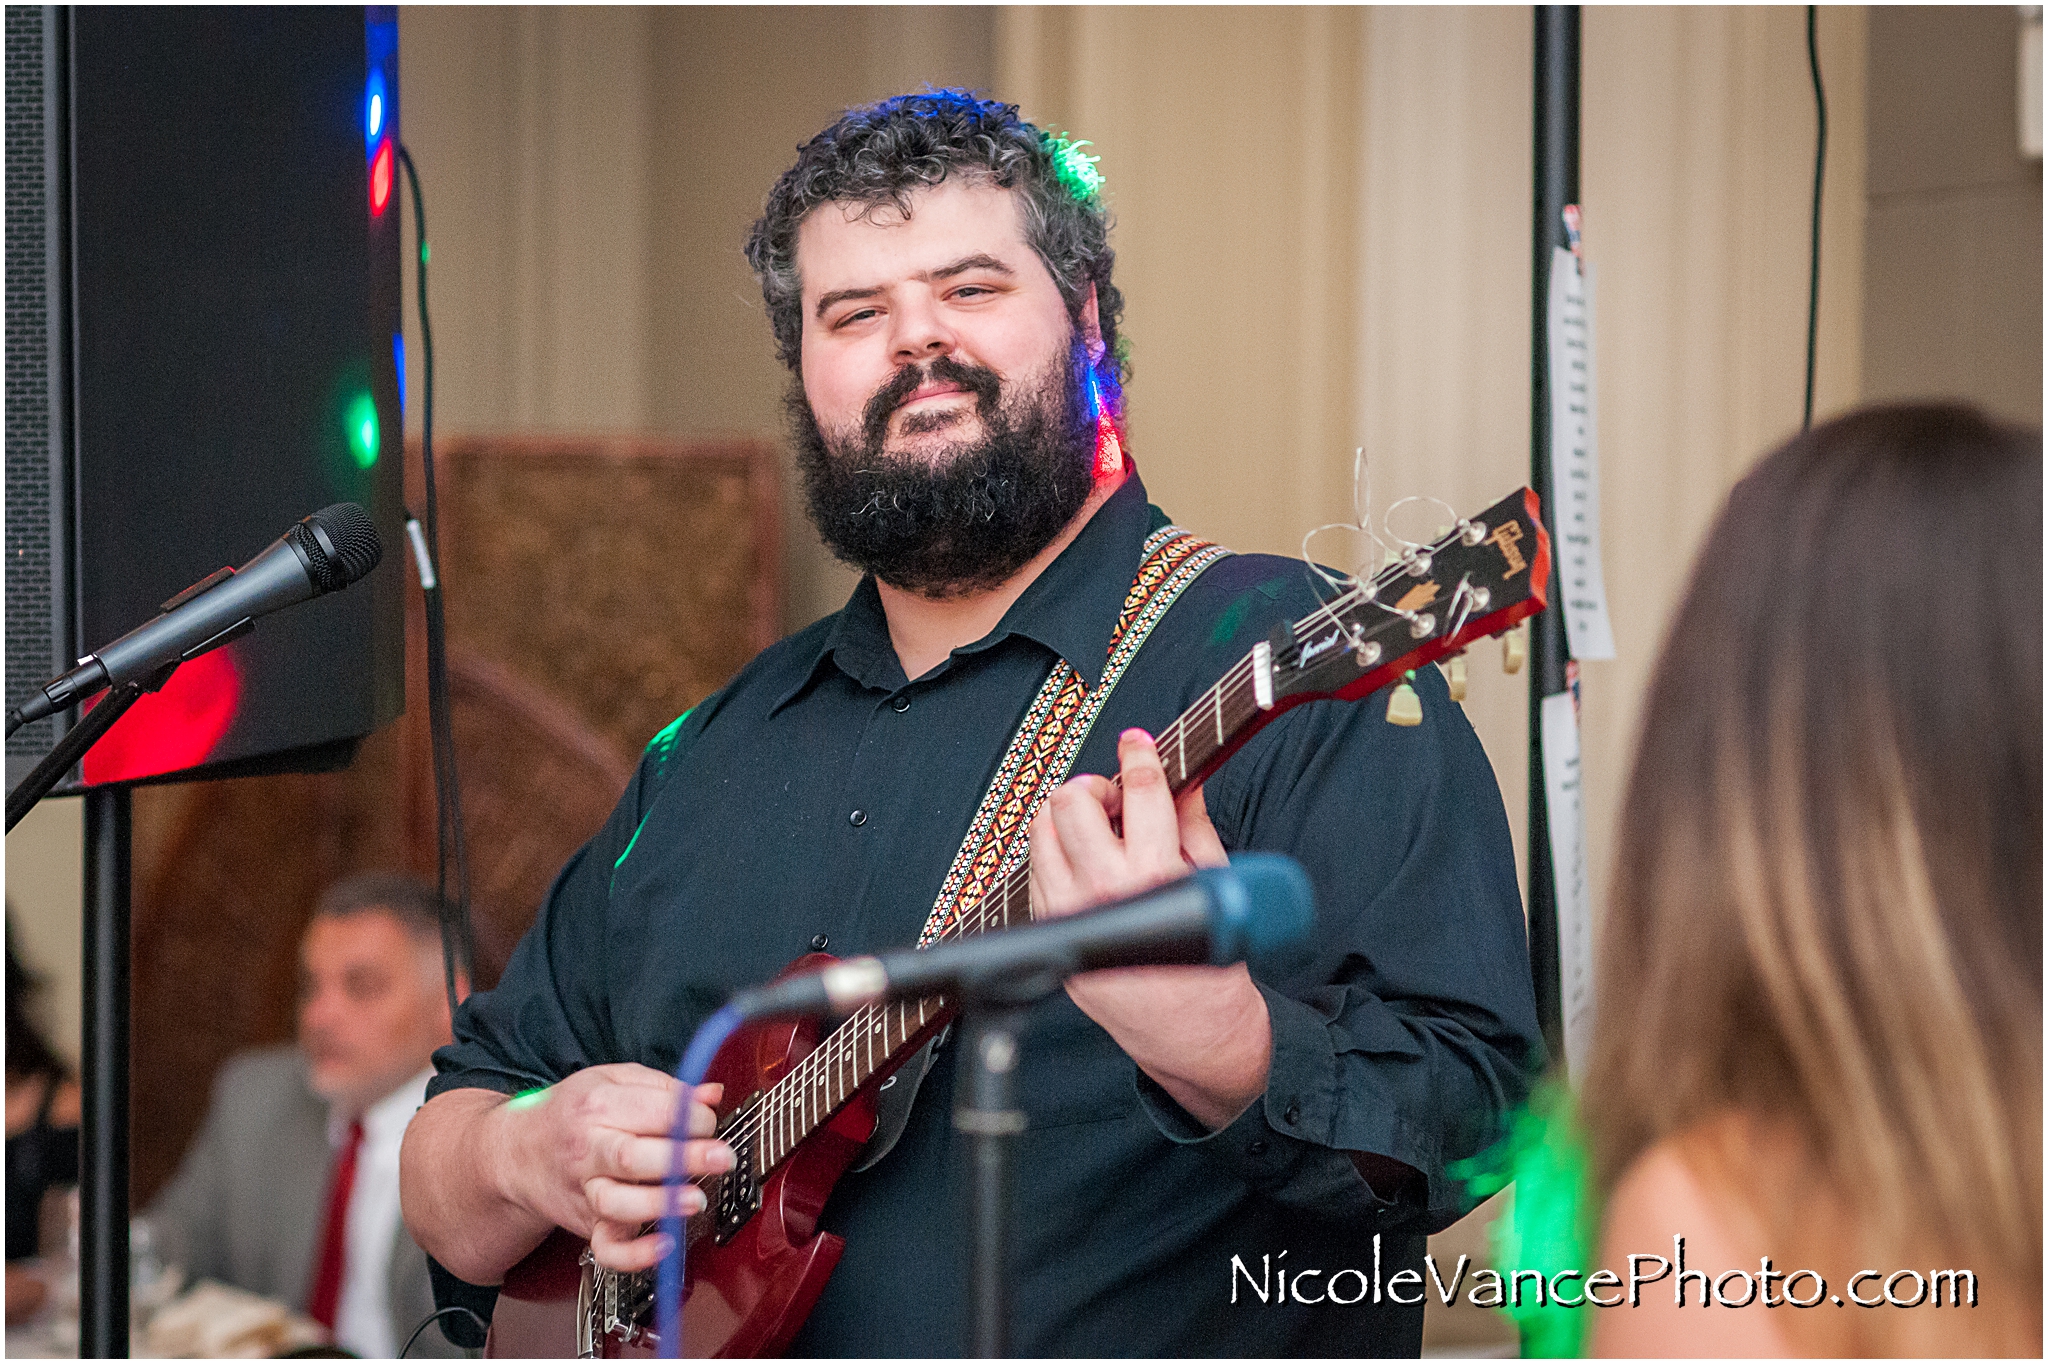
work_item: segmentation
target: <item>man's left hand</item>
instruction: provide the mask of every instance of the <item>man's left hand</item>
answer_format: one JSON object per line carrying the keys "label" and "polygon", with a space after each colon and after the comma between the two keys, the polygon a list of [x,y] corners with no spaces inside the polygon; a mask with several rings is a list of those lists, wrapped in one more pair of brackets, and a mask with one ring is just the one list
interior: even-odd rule
{"label": "man's left hand", "polygon": [[[1031,826],[1030,886],[1033,918],[1058,917],[1107,900],[1137,893],[1187,874],[1193,866],[1224,866],[1228,858],[1208,817],[1201,786],[1190,788],[1176,803],[1152,738],[1134,728],[1120,736],[1121,787],[1093,774],[1076,777],[1052,793]],[[1264,999],[1241,964],[1229,967],[1179,966],[1095,971],[1071,977],[1065,988],[1076,1005],[1104,1029],[1184,1110],[1213,1130],[1230,1124],[1265,1088],[1271,1053],[1271,1026]]]}

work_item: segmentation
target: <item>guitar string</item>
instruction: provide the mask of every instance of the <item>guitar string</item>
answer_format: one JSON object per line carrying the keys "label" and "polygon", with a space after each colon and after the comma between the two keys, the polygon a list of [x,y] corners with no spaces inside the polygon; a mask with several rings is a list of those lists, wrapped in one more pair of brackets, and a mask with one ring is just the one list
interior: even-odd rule
{"label": "guitar string", "polygon": [[[764,1094],[748,1119],[722,1135],[728,1140],[748,1141],[771,1123],[800,1115],[781,1156],[763,1166],[764,1175],[836,1112],[867,1077],[858,1077],[859,1061],[854,1049],[881,1022],[885,1062],[899,1047],[888,1047],[887,1005],[870,1005],[858,1010]],[[1371,592],[1361,583],[1303,617],[1295,626],[1314,630],[1335,622],[1358,601],[1378,607],[1391,617],[1353,635],[1354,645],[1392,627],[1398,621],[1414,622],[1418,614],[1377,600],[1379,592],[1410,572],[1406,562],[1387,563],[1370,581]],[[1247,654],[1163,731],[1156,742],[1162,754],[1171,745],[1178,753],[1184,781],[1186,731],[1204,710],[1243,700],[1243,689],[1253,682],[1255,654]],[[1000,904],[1000,925],[1008,927],[1018,892],[1028,895],[1028,862],[1015,863],[969,917],[964,915],[944,937],[953,938],[986,931],[999,920],[993,911]],[[1443,637],[1453,640],[1469,620],[1475,606],[1467,594],[1469,575],[1456,596],[1467,599],[1456,623]],[[1433,555],[1460,542],[1470,522],[1463,522],[1430,551]],[[897,1002],[906,1043],[915,1032],[908,1023],[908,1001]],[[830,1097],[833,1081],[844,1081],[849,1087],[837,1100]],[[820,1090],[824,1095],[815,1120],[810,1117],[811,1099]],[[853,1061],[854,1077],[844,1076],[844,1062]]]}

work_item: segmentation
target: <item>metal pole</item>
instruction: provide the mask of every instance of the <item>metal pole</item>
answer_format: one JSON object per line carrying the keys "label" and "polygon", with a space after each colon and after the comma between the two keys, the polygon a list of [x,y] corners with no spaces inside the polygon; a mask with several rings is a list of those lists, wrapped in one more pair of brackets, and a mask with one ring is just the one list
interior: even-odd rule
{"label": "metal pole", "polygon": [[83,931],[83,1026],[79,1285],[81,1358],[121,1358],[129,1355],[129,1103],[131,792],[126,786],[88,791],[85,800],[85,913]]}
{"label": "metal pole", "polygon": [[[1541,496],[1543,520],[1554,545],[1559,543],[1555,524],[1547,322],[1552,251],[1568,244],[1562,210],[1579,199],[1580,14],[1577,6],[1539,6],[1534,15],[1534,192],[1532,282],[1532,483]],[[1550,851],[1542,731],[1542,700],[1566,690],[1568,657],[1557,558],[1553,558],[1548,610],[1534,617],[1531,630],[1529,813],[1529,947],[1538,1016],[1554,1068],[1564,1070],[1560,962],[1554,873]]]}
{"label": "metal pole", "polygon": [[970,1140],[969,1228],[970,1232],[970,1356],[980,1358],[1006,1357],[1008,1308],[1006,1250],[1009,1222],[1014,1138],[1025,1129],[1025,1115],[1015,1107],[1014,1079],[1025,1006],[970,999],[963,1009],[964,1052],[962,1062],[968,1072],[963,1102],[957,1103],[953,1122]]}

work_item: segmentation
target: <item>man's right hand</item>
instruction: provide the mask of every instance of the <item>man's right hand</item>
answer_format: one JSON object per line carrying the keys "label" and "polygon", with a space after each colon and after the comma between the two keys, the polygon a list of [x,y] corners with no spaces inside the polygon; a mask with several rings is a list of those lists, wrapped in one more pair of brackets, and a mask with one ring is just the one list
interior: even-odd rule
{"label": "man's right hand", "polygon": [[[512,1099],[476,1089],[445,1092],[422,1108],[409,1127],[401,1157],[401,1197],[408,1226],[419,1243],[458,1276],[478,1283],[496,1282],[556,1225],[589,1240],[597,1262],[610,1269],[634,1271],[653,1267],[667,1248],[665,1237],[640,1230],[665,1212],[663,1181],[675,1148],[667,1136],[686,1087],[659,1071],[632,1063],[589,1067],[540,1092]],[[732,1149],[712,1137],[721,1086],[706,1084],[690,1095],[689,1139],[683,1143],[684,1171],[692,1177],[732,1169]],[[704,1191],[687,1184],[680,1192],[680,1210],[687,1216],[705,1207]]]}

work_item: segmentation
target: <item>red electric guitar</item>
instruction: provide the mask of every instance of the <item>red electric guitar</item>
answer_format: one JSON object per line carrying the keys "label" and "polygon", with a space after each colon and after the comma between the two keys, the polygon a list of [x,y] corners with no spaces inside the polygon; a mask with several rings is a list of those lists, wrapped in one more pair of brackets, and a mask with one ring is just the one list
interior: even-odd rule
{"label": "red electric guitar", "polygon": [[[719,1129],[739,1158],[733,1173],[700,1179],[710,1206],[689,1223],[681,1354],[688,1357],[777,1355],[794,1338],[841,1255],[843,1239],[815,1231],[825,1200],[876,1129],[876,1094],[955,1014],[951,1000],[933,997],[913,1002],[864,1006],[823,1037],[816,1020],[767,1022],[741,1030],[718,1053],[707,1078],[725,1084]],[[1544,609],[1552,556],[1534,492],[1524,488],[1427,545],[1419,546],[1300,621],[1277,628],[1155,740],[1176,794],[1210,774],[1274,717],[1294,706],[1320,699],[1356,700]],[[559,1229],[505,1277],[485,1352],[492,1357],[636,1357],[654,1355],[653,1274],[622,1274],[596,1267],[584,1242]],[[1029,920],[1028,861],[997,884],[981,922],[963,924],[962,932],[1022,925]],[[798,960],[785,974],[819,969],[833,958],[817,953]]]}

